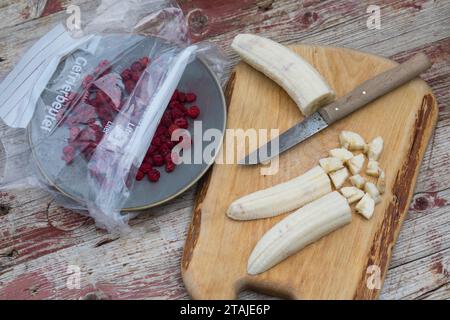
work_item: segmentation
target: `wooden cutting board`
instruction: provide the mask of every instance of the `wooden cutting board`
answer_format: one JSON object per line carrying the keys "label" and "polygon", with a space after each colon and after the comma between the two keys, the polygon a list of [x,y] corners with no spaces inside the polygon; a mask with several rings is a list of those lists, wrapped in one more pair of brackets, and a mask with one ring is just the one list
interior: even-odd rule
{"label": "wooden cutting board", "polygon": [[[261,166],[246,166],[215,164],[199,188],[182,260],[182,276],[187,289],[194,299],[235,299],[241,290],[250,289],[282,297],[297,299],[376,299],[380,293],[379,285],[384,279],[398,233],[409,206],[420,164],[437,119],[437,106],[431,90],[423,80],[415,79],[335,124],[280,156],[278,174],[261,176]],[[327,151],[338,146],[338,135],[341,130],[350,130],[359,133],[368,141],[380,134],[385,140],[385,148],[379,162],[386,172],[387,189],[371,220],[367,220],[354,212],[351,224],[332,233],[297,253],[266,272],[256,276],[249,276],[246,272],[247,260],[253,248],[265,232],[286,215],[267,219],[241,222],[228,219],[225,213],[229,204],[238,197],[286,181],[303,173],[317,164],[319,159],[327,155]],[[299,109],[284,91],[268,78],[241,61],[236,67],[228,83],[226,94],[228,101],[228,128],[257,129],[279,128],[281,133],[302,119]],[[292,47],[296,52],[316,67],[340,97],[365,80],[395,66],[395,62],[370,54],[339,48],[300,45]],[[224,147],[231,141],[225,137]],[[241,150],[246,146],[238,145]]]}

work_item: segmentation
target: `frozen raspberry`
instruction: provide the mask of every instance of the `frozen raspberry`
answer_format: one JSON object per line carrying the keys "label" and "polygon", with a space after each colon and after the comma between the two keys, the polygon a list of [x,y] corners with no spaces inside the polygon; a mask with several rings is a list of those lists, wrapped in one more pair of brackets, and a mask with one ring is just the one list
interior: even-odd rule
{"label": "frozen raspberry", "polygon": [[178,129],[180,128],[175,124],[171,124],[168,129],[168,131],[171,137],[173,133],[173,132],[177,130]]}
{"label": "frozen raspberry", "polygon": [[188,127],[188,123],[186,119],[181,117],[176,119],[175,118],[174,124],[178,126],[180,128],[187,129]]}
{"label": "frozen raspberry", "polygon": [[171,101],[176,101],[178,98],[178,90],[175,90],[171,98]]}
{"label": "frozen raspberry", "polygon": [[138,71],[133,71],[131,75],[131,80],[135,82],[138,82],[141,76],[141,73]]}
{"label": "frozen raspberry", "polygon": [[124,81],[129,80],[131,79],[131,75],[132,73],[130,69],[125,69],[121,74],[121,76]]}
{"label": "frozen raspberry", "polygon": [[187,114],[190,118],[195,119],[200,115],[200,110],[197,106],[193,106],[187,109]]}
{"label": "frozen raspberry", "polygon": [[152,182],[157,182],[160,178],[160,173],[157,169],[153,169],[146,175],[148,175],[148,179]]}
{"label": "frozen raspberry", "polygon": [[159,154],[156,154],[152,156],[152,162],[154,166],[162,166],[164,164],[164,160],[163,156]]}
{"label": "frozen raspberry", "polygon": [[134,72],[141,72],[139,71],[143,70],[143,65],[138,61],[134,62],[131,66],[131,70]]}
{"label": "frozen raspberry", "polygon": [[125,80],[125,89],[128,94],[131,94],[135,86],[135,82],[131,80],[127,80],[126,82]]}
{"label": "frozen raspberry", "polygon": [[141,171],[144,173],[147,173],[152,170],[152,165],[148,163],[143,163],[139,169]]}
{"label": "frozen raspberry", "polygon": [[84,79],[82,83],[82,87],[85,89],[89,87],[94,79],[95,78],[91,75],[87,75]]}
{"label": "frozen raspberry", "polygon": [[180,102],[184,102],[186,101],[186,97],[185,93],[181,92],[178,92],[177,100]]}
{"label": "frozen raspberry", "polygon": [[144,69],[149,65],[150,61],[149,57],[145,56],[143,57],[142,57],[139,61],[141,65],[142,65]]}
{"label": "frozen raspberry", "polygon": [[166,164],[170,162],[173,162],[172,158],[172,154],[170,151],[169,153],[164,156],[164,157]]}
{"label": "frozen raspberry", "polygon": [[136,180],[139,181],[143,180],[144,176],[145,178],[145,173],[143,171],[139,170],[136,175]]}
{"label": "frozen raspberry", "polygon": [[184,113],[181,110],[177,109],[172,109],[171,111],[171,115],[173,119],[182,118],[184,117]]}
{"label": "frozen raspberry", "polygon": [[100,61],[98,66],[102,68],[104,68],[108,66],[110,65],[108,64],[110,64],[108,60],[105,59]]}
{"label": "frozen raspberry", "polygon": [[76,127],[71,127],[69,130],[69,139],[70,141],[74,141],[77,137],[81,131],[80,128]]}
{"label": "frozen raspberry", "polygon": [[73,155],[75,150],[74,151],[74,147],[69,145],[65,147],[64,146],[63,153],[66,155]]}
{"label": "frozen raspberry", "polygon": [[170,162],[166,162],[165,169],[165,171],[169,173],[173,171],[174,171],[176,166],[175,165],[172,161],[168,161]]}
{"label": "frozen raspberry", "polygon": [[164,156],[172,151],[171,150],[171,149],[169,145],[165,143],[166,144],[161,145],[159,149],[159,153],[160,152],[162,156]]}
{"label": "frozen raspberry", "polygon": [[196,96],[194,93],[187,93],[186,96],[186,102],[191,103],[195,101],[197,97]]}

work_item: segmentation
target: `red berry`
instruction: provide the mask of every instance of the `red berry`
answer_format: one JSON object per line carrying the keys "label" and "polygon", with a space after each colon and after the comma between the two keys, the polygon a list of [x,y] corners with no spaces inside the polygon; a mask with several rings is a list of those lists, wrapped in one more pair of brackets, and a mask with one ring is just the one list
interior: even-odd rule
{"label": "red berry", "polygon": [[175,90],[171,98],[171,101],[176,101],[178,98],[178,90]]}
{"label": "red berry", "polygon": [[144,68],[147,67],[150,62],[150,61],[149,57],[145,56],[143,57],[139,60],[139,61]]}
{"label": "red berry", "polygon": [[89,87],[91,83],[94,79],[95,78],[91,75],[87,75],[84,79],[82,83],[82,87],[85,89]]}
{"label": "red berry", "polygon": [[74,158],[73,156],[69,155],[65,155],[62,157],[62,161],[63,160],[65,161],[67,165],[69,165],[73,162]]}
{"label": "red berry", "polygon": [[141,76],[141,73],[138,71],[133,71],[131,75],[131,80],[135,82],[138,82]]}
{"label": "red berry", "polygon": [[131,78],[131,74],[132,74],[130,69],[125,69],[121,74],[122,78],[124,81],[132,79]]}
{"label": "red berry", "polygon": [[164,156],[164,157],[166,164],[170,162],[173,162],[172,157],[172,153],[169,153]]}
{"label": "red berry", "polygon": [[188,123],[186,119],[184,118],[177,118],[176,120],[175,118],[174,124],[178,126],[180,128],[187,129],[188,127]]}
{"label": "red berry", "polygon": [[148,163],[143,163],[139,169],[141,171],[144,173],[147,173],[152,170],[152,165]]}
{"label": "red berry", "polygon": [[175,164],[171,161],[167,162],[166,163],[165,168],[166,172],[170,173],[171,172],[175,170]]}
{"label": "red berry", "polygon": [[152,182],[157,182],[160,178],[160,173],[157,169],[153,169],[146,175],[148,175],[148,179]]}
{"label": "red berry", "polygon": [[159,125],[155,132],[155,136],[159,136],[157,137],[163,136],[167,134],[167,128],[163,126]]}
{"label": "red berry", "polygon": [[152,146],[159,147],[161,144],[161,137],[157,136],[155,136],[152,141],[151,144]]}
{"label": "red berry", "polygon": [[172,109],[171,111],[171,115],[173,119],[182,118],[184,117],[184,113],[181,110],[177,109]]}
{"label": "red berry", "polygon": [[139,170],[136,175],[136,180],[139,181],[143,180],[144,176],[145,178],[145,173],[140,170]]}
{"label": "red berry", "polygon": [[71,127],[69,130],[69,139],[70,141],[74,141],[77,137],[81,131],[80,128],[76,127]]}
{"label": "red berry", "polygon": [[135,82],[131,80],[127,80],[126,82],[125,80],[125,89],[129,95],[130,94],[133,90],[135,86]]}
{"label": "red berry", "polygon": [[138,61],[134,62],[131,66],[131,70],[134,72],[140,72],[143,68],[142,64]]}
{"label": "red berry", "polygon": [[157,151],[157,147],[153,145],[151,145],[147,151],[146,155],[147,154],[148,155],[152,155]]}
{"label": "red berry", "polygon": [[187,114],[190,118],[195,119],[200,115],[200,110],[197,106],[193,106],[189,108],[188,107]]}
{"label": "red berry", "polygon": [[168,144],[164,144],[160,146],[159,151],[160,152],[162,156],[164,156],[169,153],[170,153],[171,149]]}
{"label": "red berry", "polygon": [[154,166],[162,166],[164,164],[164,160],[163,156],[159,154],[156,154],[152,156],[152,162]]}
{"label": "red berry", "polygon": [[98,66],[102,68],[104,68],[108,66],[109,65],[109,61],[105,59],[100,61]]}
{"label": "red berry", "polygon": [[186,96],[186,102],[191,103],[195,101],[197,97],[196,96],[194,93],[187,93]]}
{"label": "red berry", "polygon": [[64,146],[63,153],[66,155],[73,155],[75,150],[74,151],[74,147],[69,145],[65,147]]}
{"label": "red berry", "polygon": [[171,124],[168,129],[168,131],[171,137],[173,133],[173,132],[177,130],[178,129],[180,128],[175,124]]}
{"label": "red berry", "polygon": [[185,93],[181,92],[179,92],[178,94],[178,98],[177,96],[179,102],[184,102],[186,101],[186,97]]}

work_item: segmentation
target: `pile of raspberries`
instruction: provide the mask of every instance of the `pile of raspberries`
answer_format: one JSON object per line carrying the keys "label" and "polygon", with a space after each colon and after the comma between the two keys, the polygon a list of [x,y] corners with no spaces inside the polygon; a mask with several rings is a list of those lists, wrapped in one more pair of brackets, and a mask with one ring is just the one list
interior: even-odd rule
{"label": "pile of raspberries", "polygon": [[[59,126],[64,122],[68,127],[69,134],[68,145],[64,147],[62,159],[70,166],[78,152],[89,162],[96,148],[105,133],[107,126],[111,124],[127,99],[123,99],[120,105],[116,105],[106,93],[95,86],[94,80],[110,73],[112,69],[108,60],[102,60],[92,75],[86,76],[82,84],[84,91],[83,96],[78,98],[76,94],[72,94],[69,98],[69,107],[70,113],[66,119],[62,119],[63,115],[59,116]],[[186,93],[175,90],[158,126],[144,159],[136,175],[136,180],[141,181],[147,176],[150,182],[157,182],[160,178],[160,172],[156,167],[164,167],[165,171],[169,173],[175,170],[176,166],[172,160],[172,149],[179,143],[183,142],[183,147],[191,143],[190,139],[181,138],[177,141],[171,141],[172,133],[178,129],[188,129],[189,125],[188,119],[196,119],[200,114],[199,106],[193,105],[197,98],[195,93]],[[120,72],[126,93],[121,96],[129,96],[133,91],[142,74],[150,62],[149,57],[145,57],[133,62],[130,67]]]}

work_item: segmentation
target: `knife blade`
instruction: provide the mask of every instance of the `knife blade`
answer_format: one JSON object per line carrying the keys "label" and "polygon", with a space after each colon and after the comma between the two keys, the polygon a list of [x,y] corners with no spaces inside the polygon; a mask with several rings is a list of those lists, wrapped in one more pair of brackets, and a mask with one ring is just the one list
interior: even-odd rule
{"label": "knife blade", "polygon": [[[349,93],[328,105],[322,108],[295,125],[280,135],[254,151],[238,162],[238,164],[247,165],[251,165],[266,162],[328,127],[328,126],[341,119],[387,93],[393,90],[418,76],[433,65],[424,53],[419,53],[407,61],[372,78],[364,82]],[[272,144],[279,147],[270,154],[268,154],[268,150],[272,150]]]}

